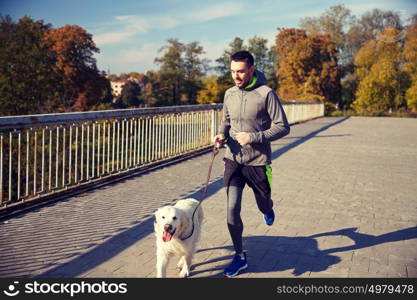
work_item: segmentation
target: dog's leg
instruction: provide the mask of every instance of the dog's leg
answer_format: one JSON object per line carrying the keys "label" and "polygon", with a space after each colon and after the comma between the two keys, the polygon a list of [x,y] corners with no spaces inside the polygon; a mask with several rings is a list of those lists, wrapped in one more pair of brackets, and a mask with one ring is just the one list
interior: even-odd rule
{"label": "dog's leg", "polygon": [[185,262],[185,256],[181,256],[178,262],[176,267],[178,270],[182,270],[183,267]]}
{"label": "dog's leg", "polygon": [[165,278],[166,276],[166,270],[169,258],[168,254],[163,251],[158,249],[157,252],[156,274],[156,277],[159,278]]}
{"label": "dog's leg", "polygon": [[184,256],[183,257],[183,265],[179,276],[184,278],[189,276],[190,267],[192,262],[193,257],[193,253],[189,254],[188,254]]}

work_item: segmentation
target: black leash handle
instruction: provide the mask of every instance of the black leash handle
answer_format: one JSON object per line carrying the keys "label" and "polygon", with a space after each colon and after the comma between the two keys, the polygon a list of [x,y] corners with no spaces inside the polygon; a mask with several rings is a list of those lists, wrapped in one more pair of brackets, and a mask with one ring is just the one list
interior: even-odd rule
{"label": "black leash handle", "polygon": [[209,165],[207,177],[203,194],[192,215],[192,228],[191,232],[187,237],[183,238],[181,238],[181,240],[185,240],[189,238],[193,235],[194,231],[194,216],[196,212],[196,211],[206,197],[209,183],[213,166],[214,160],[216,156],[219,152],[219,148],[215,146],[214,146],[212,150],[211,160]]}

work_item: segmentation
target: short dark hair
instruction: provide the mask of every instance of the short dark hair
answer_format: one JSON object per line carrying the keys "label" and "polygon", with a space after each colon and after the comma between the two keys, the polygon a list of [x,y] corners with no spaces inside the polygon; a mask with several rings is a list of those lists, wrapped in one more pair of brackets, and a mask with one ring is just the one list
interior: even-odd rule
{"label": "short dark hair", "polygon": [[254,59],[251,53],[247,51],[243,50],[239,51],[238,51],[231,55],[231,61],[244,61],[248,67],[250,67],[254,65]]}

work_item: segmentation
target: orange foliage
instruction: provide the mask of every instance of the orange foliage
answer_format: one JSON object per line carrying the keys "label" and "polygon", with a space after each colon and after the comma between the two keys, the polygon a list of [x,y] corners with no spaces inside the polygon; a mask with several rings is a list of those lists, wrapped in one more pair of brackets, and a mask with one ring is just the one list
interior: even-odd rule
{"label": "orange foliage", "polygon": [[84,66],[91,67],[95,67],[95,60],[92,56],[94,52],[98,53],[100,51],[96,47],[91,35],[82,28],[75,25],[66,25],[59,28],[49,30],[46,35],[46,40],[52,42],[52,50],[57,53],[57,66],[64,71],[66,77],[73,78]]}
{"label": "orange foliage", "polygon": [[279,95],[285,101],[297,100],[304,101],[324,101],[339,102],[341,90],[340,83],[340,73],[337,62],[337,52],[335,44],[328,35],[315,34],[307,35],[305,30],[291,28],[281,30],[276,39],[277,52],[280,58],[277,74],[280,84]]}
{"label": "orange foliage", "polygon": [[108,80],[98,71],[95,58],[93,56],[94,53],[98,53],[99,51],[94,42],[91,35],[84,29],[75,25],[66,25],[62,27],[48,30],[45,36],[45,40],[56,54],[57,58],[56,69],[64,74],[64,84],[66,92],[66,102],[61,105],[77,110],[86,110],[90,107],[98,103],[103,97],[105,91],[110,89]]}
{"label": "orange foliage", "polygon": [[368,41],[358,52],[355,58],[355,66],[359,81],[358,88],[356,92],[356,99],[353,103],[352,107],[359,113],[368,112],[395,110],[404,105],[403,92],[404,78],[402,70],[400,69],[401,63],[401,44],[398,42],[400,31],[394,28],[387,28],[378,35],[376,39]]}

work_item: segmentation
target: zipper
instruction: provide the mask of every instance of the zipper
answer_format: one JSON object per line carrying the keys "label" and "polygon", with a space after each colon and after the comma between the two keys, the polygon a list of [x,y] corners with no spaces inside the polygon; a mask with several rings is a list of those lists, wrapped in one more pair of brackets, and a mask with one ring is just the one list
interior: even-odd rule
{"label": "zipper", "polygon": [[[242,111],[244,107],[244,90],[241,90],[241,100],[239,114],[239,122],[240,132],[242,132],[243,131],[242,126]],[[240,155],[240,163],[242,163],[243,159],[243,148],[241,145],[239,153]]]}
{"label": "zipper", "polygon": [[[239,121],[240,129],[241,133],[243,131],[242,124],[242,114],[245,112],[245,108],[246,102],[244,97],[244,93],[245,93],[243,89],[241,92],[241,105],[239,115]],[[243,109],[243,113],[242,112]]]}

